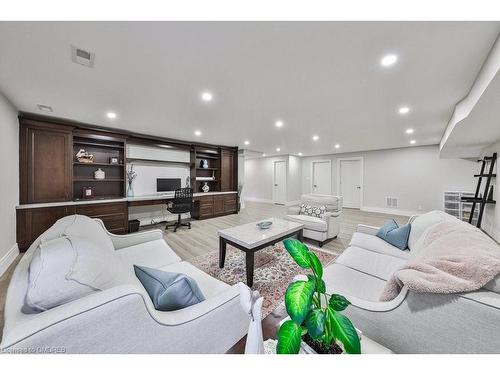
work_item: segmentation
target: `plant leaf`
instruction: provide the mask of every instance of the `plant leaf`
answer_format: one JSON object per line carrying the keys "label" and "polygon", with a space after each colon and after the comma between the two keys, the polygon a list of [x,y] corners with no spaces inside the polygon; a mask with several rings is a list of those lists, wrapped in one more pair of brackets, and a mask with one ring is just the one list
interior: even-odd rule
{"label": "plant leaf", "polygon": [[345,351],[350,354],[361,354],[361,347],[359,337],[351,321],[347,317],[340,313],[335,311],[329,307],[327,309],[331,309],[329,318],[331,319],[331,325],[333,332],[334,337],[338,340],[342,342],[344,347]]}
{"label": "plant leaf", "polygon": [[316,339],[320,337],[324,334],[325,324],[325,315],[322,309],[315,309],[310,311],[306,318],[305,323],[309,334],[311,338]]}
{"label": "plant leaf", "polygon": [[314,252],[310,251],[308,253],[310,266],[316,275],[318,279],[322,279],[323,273],[323,268],[321,262]]}
{"label": "plant leaf", "polygon": [[295,281],[288,286],[285,296],[285,303],[286,309],[290,317],[299,325],[303,322],[311,306],[312,295],[313,295],[315,289],[315,285],[314,281],[309,280],[307,281]]}
{"label": "plant leaf", "polygon": [[317,285],[317,291],[320,293],[325,293],[326,291],[326,287],[325,283],[323,279],[319,279]]}
{"label": "plant leaf", "polygon": [[350,304],[350,303],[344,296],[337,294],[332,294],[329,300],[329,305],[333,310],[338,311],[342,311],[347,308]]}
{"label": "plant leaf", "polygon": [[310,259],[308,255],[310,251],[309,250],[306,245],[299,241],[295,239],[285,239],[283,242],[286,249],[298,265],[303,268],[306,269],[310,268]]}
{"label": "plant leaf", "polygon": [[300,325],[291,320],[288,320],[282,324],[278,333],[277,354],[296,354],[300,351],[301,337],[302,329]]}

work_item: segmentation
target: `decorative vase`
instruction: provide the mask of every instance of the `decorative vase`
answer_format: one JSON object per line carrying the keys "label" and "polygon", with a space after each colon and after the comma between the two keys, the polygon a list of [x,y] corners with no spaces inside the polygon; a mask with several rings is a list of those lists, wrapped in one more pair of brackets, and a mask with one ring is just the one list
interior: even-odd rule
{"label": "decorative vase", "polygon": [[132,186],[132,182],[134,181],[128,181],[127,193],[127,197],[133,197],[134,195],[133,187]]}
{"label": "decorative vase", "polygon": [[94,172],[94,178],[97,180],[101,180],[105,179],[105,172],[99,168],[99,169]]}
{"label": "decorative vase", "polygon": [[204,159],[203,158],[200,162],[201,169],[202,168],[206,168],[204,169],[208,168],[208,160]]}
{"label": "decorative vase", "polygon": [[206,181],[202,187],[202,189],[204,193],[208,193],[210,189],[207,183]]}

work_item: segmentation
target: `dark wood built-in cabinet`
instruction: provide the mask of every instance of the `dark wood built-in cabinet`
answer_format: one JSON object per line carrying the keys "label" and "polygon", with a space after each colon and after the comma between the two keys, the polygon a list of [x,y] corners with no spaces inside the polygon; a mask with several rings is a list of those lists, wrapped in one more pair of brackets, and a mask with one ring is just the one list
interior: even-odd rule
{"label": "dark wood built-in cabinet", "polygon": [[[36,205],[17,208],[17,241],[21,250],[26,250],[33,241],[56,221],[66,215],[79,214],[101,219],[110,232],[121,234],[127,233],[128,223],[128,206],[143,205],[142,201],[125,201],[126,191],[126,148],[127,142],[170,147],[190,150],[190,182],[195,193],[202,193],[203,178],[212,178],[207,182],[211,192],[228,192],[228,194],[195,196],[194,201],[193,218],[203,219],[237,212],[237,148],[186,142],[182,141],[150,136],[31,114],[20,114],[20,154],[19,159],[20,181],[20,205]],[[93,163],[87,163],[77,160],[76,155],[81,148],[93,155]],[[93,191],[92,202],[86,203],[82,193],[82,188],[91,186]],[[105,178],[100,180],[94,178],[94,172],[100,168],[105,174]],[[110,203],[96,202],[101,199],[124,200]],[[207,160],[209,168],[202,168],[201,160]],[[160,199],[146,203],[161,204]],[[117,163],[112,163],[110,158],[116,158]]]}

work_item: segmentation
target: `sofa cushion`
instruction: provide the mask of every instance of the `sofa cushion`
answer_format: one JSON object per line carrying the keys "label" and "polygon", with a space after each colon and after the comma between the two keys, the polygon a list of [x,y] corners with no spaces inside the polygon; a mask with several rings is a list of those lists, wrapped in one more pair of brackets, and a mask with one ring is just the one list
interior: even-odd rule
{"label": "sofa cushion", "polygon": [[402,250],[407,249],[408,245],[408,239],[411,227],[409,223],[400,227],[394,219],[391,219],[381,227],[375,235],[392,245]]}
{"label": "sofa cushion", "polygon": [[386,242],[380,238],[373,235],[360,232],[355,232],[351,239],[350,246],[358,247],[370,250],[374,252],[390,255],[398,258],[405,259],[409,258],[409,251],[402,251]]}
{"label": "sofa cushion", "polygon": [[285,219],[296,222],[304,225],[304,229],[308,229],[310,230],[323,232],[327,231],[327,223],[323,219],[312,216],[304,215],[287,215]]}
{"label": "sofa cushion", "polygon": [[25,307],[23,307],[23,312],[35,312],[44,311],[96,292],[96,289],[73,280],[66,277],[70,271],[74,263],[76,256],[69,239],[65,237],[60,237],[49,241],[45,241],[40,244],[35,251],[29,267],[28,278],[28,287],[25,299]]}
{"label": "sofa cushion", "polygon": [[454,218],[442,211],[435,210],[415,217],[411,221],[411,229],[408,241],[408,246],[410,250],[414,250],[416,244],[419,239],[422,235],[428,228],[445,220],[453,220]]}
{"label": "sofa cushion", "polygon": [[340,211],[342,208],[342,196],[323,195],[303,194],[301,197],[301,203],[308,204],[314,206],[320,206],[325,205],[328,211]]}
{"label": "sofa cushion", "polygon": [[388,280],[394,272],[407,263],[407,260],[397,257],[372,251],[354,246],[349,246],[334,262],[348,267],[384,280]]}
{"label": "sofa cushion", "polygon": [[194,279],[196,281],[204,296],[208,299],[228,289],[229,285],[211,276],[197,268],[188,262],[183,261],[165,266],[160,268],[162,271],[180,273],[187,275]]}
{"label": "sofa cushion", "polygon": [[337,293],[343,295],[347,298],[350,296],[356,297],[368,301],[378,302],[381,294],[386,284],[386,281],[365,273],[337,263],[333,263],[325,268],[323,278],[326,285],[326,291],[328,294]]}
{"label": "sofa cushion", "polygon": [[144,266],[152,268],[159,268],[173,263],[180,262],[181,258],[171,249],[163,239],[160,239],[151,241],[128,247],[117,250],[116,253],[123,261],[131,267],[134,265]]}
{"label": "sofa cushion", "polygon": [[136,275],[148,293],[156,309],[162,311],[173,311],[182,309],[201,302],[205,299],[195,280],[188,276],[180,273],[164,271],[146,267],[139,267],[134,265],[134,270]]}

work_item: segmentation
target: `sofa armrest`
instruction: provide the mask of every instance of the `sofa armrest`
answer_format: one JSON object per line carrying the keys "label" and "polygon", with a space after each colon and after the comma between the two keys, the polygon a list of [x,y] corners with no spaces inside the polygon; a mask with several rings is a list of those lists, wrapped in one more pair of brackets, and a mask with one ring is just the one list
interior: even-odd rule
{"label": "sofa armrest", "polygon": [[298,215],[300,212],[300,207],[298,206],[290,206],[292,207],[288,207],[287,214],[292,215]]}
{"label": "sofa armrest", "polygon": [[106,232],[110,238],[114,246],[115,250],[128,247],[155,240],[162,239],[163,237],[162,231],[159,229],[144,231],[123,235],[117,235],[109,232],[105,227],[104,223],[99,219],[94,219],[101,225]]}
{"label": "sofa armrest", "polygon": [[363,233],[371,235],[376,235],[376,234],[380,228],[378,227],[361,224],[358,224],[356,231],[356,232]]}

